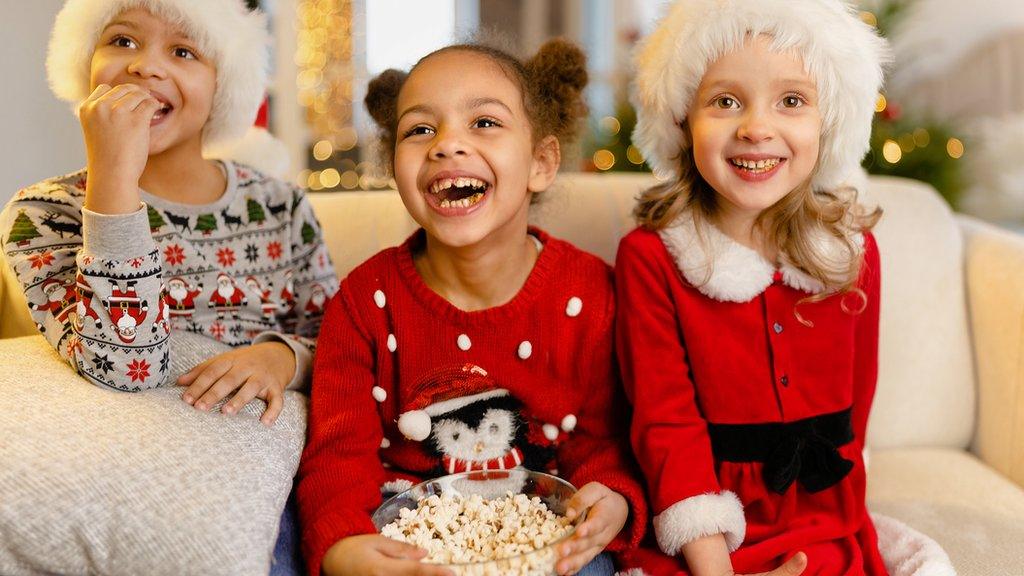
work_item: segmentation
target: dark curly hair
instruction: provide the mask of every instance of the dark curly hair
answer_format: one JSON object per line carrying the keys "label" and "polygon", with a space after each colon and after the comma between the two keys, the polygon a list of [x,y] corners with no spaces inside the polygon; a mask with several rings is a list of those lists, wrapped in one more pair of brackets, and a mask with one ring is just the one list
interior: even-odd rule
{"label": "dark curly hair", "polygon": [[579,47],[568,40],[557,38],[545,42],[534,56],[523,62],[505,50],[480,42],[454,44],[435,51],[420,59],[408,73],[390,68],[371,80],[364,101],[368,111],[380,130],[381,143],[386,167],[393,172],[394,153],[397,137],[397,102],[400,91],[409,74],[427,59],[439,54],[455,51],[469,52],[486,56],[499,65],[504,72],[518,87],[523,97],[523,104],[531,124],[533,141],[537,142],[553,134],[563,145],[575,138],[581,120],[588,112],[581,93],[587,83],[586,57]]}

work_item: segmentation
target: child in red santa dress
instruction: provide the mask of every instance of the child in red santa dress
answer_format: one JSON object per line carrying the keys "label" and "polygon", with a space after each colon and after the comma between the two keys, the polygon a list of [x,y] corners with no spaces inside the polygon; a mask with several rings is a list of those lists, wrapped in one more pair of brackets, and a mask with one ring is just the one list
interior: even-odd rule
{"label": "child in red santa dress", "polygon": [[[265,17],[239,0],[67,0],[55,20],[46,67],[55,95],[75,105],[84,135],[88,169],[39,182],[18,192],[0,216],[0,243],[22,286],[38,329],[84,379],[107,389],[135,392],[174,382],[184,387],[183,400],[204,411],[236,392],[220,411],[235,414],[256,396],[268,404],[261,421],[272,425],[282,408],[285,388],[303,386],[310,372],[314,340],[322,314],[306,304],[324,298],[324,287],[337,284],[311,206],[297,187],[236,162],[210,159],[252,127],[266,89],[269,52]],[[253,291],[244,278],[254,278],[266,292]]]}
{"label": "child in red santa dress", "polygon": [[[626,391],[634,406],[631,441],[649,486],[655,536],[661,552],[645,548],[630,559],[647,573],[710,575],[762,573],[819,575],[952,574],[946,555],[882,558],[874,521],[865,508],[865,470],[862,453],[877,371],[880,270],[878,248],[870,230],[881,214],[858,205],[854,179],[869,144],[871,121],[887,55],[886,43],[844,3],[832,0],[679,0],[638,50],[636,143],[657,175],[667,181],[641,194],[636,212],[640,226],[621,241],[615,270],[618,299],[617,344]],[[917,552],[938,548],[916,533]]]}
{"label": "child in red santa dress", "polygon": [[602,550],[624,550],[638,543],[646,520],[645,499],[629,457],[622,395],[613,364],[614,299],[609,265],[527,224],[530,203],[552,183],[560,163],[560,141],[572,135],[583,110],[581,91],[587,80],[583,54],[569,43],[552,40],[525,64],[499,50],[477,45],[455,45],[425,56],[408,74],[390,69],[371,82],[365,102],[380,127],[402,201],[421,228],[400,246],[382,251],[353,271],[327,305],[314,366],[308,443],[300,466],[299,502],[309,574],[448,574],[447,569],[418,562],[423,552],[377,534],[370,515],[382,501],[381,489],[390,492],[450,471],[524,467],[555,471],[581,489],[569,505],[571,517],[587,511],[587,519],[559,552],[558,573],[611,574],[611,560]]}

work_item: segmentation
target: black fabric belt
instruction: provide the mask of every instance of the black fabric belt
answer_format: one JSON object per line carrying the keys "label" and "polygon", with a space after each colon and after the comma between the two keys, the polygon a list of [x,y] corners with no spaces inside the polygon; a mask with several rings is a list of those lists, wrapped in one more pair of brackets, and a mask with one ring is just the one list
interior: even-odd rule
{"label": "black fabric belt", "polygon": [[740,462],[763,462],[763,477],[767,486],[776,493],[783,494],[797,479],[808,492],[818,492],[837,484],[853,469],[853,463],[839,455],[838,448],[852,441],[854,437],[851,425],[851,410],[847,409],[839,412],[821,415],[790,423],[734,424],[707,424],[714,457],[719,461]]}

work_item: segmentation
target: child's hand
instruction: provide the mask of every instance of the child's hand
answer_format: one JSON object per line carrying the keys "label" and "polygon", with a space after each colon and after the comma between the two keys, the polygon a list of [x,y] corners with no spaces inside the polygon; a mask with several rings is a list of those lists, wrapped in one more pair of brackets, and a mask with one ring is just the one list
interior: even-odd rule
{"label": "child's hand", "polygon": [[588,511],[586,520],[578,526],[572,538],[560,547],[561,558],[556,565],[557,574],[575,574],[601,552],[612,541],[625,525],[629,511],[628,503],[623,496],[600,483],[592,482],[582,487],[573,497],[567,506],[566,515],[571,521],[584,511]]}
{"label": "child's hand", "polygon": [[119,214],[133,212],[139,208],[138,183],[148,160],[149,152],[150,124],[154,114],[162,107],[161,103],[143,88],[132,84],[124,84],[113,87],[101,83],[78,109],[83,131],[88,160],[88,174],[86,196],[86,208],[105,214]]}
{"label": "child's hand", "polygon": [[232,392],[238,390],[233,398],[221,408],[221,413],[234,414],[254,398],[260,398],[267,402],[267,408],[261,418],[262,423],[269,426],[275,422],[283,407],[284,391],[294,374],[295,368],[294,352],[285,344],[280,342],[264,342],[242,347],[224,353],[207,360],[178,378],[177,385],[188,386],[182,396],[183,401],[204,412]]}
{"label": "child's hand", "polygon": [[368,534],[343,539],[333,545],[324,556],[320,572],[327,576],[454,576],[450,570],[434,565],[419,562],[427,553],[423,550],[406,543],[390,539],[379,534]]}

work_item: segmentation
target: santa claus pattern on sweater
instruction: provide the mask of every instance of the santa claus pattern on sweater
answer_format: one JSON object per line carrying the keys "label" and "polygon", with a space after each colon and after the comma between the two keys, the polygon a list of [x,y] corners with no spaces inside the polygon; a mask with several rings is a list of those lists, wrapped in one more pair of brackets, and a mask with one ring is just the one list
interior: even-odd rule
{"label": "santa claus pattern on sweater", "polygon": [[332,544],[347,536],[375,532],[370,515],[382,501],[381,490],[395,491],[425,479],[455,471],[524,467],[553,471],[578,487],[595,480],[626,497],[632,511],[626,529],[611,546],[617,551],[636,543],[645,529],[646,503],[626,441],[627,412],[613,362],[614,297],[608,264],[536,229],[530,231],[544,246],[527,280],[512,300],[497,307],[471,312],[462,311],[431,290],[417,273],[413,255],[424,247],[425,235],[421,229],[400,247],[385,250],[355,269],[343,282],[327,308],[318,348],[311,391],[309,436],[299,471],[299,505],[304,533],[303,542],[311,574],[319,574],[321,557]]}
{"label": "santa claus pattern on sweater", "polygon": [[228,187],[220,199],[209,205],[174,204],[140,190],[143,205],[136,213],[113,216],[84,211],[86,171],[51,179],[19,191],[0,216],[0,242],[27,298],[34,321],[45,337],[79,373],[97,385],[133,392],[165,384],[170,361],[170,331],[189,331],[234,346],[277,338],[296,350],[297,374],[306,374],[323,309],[337,281],[313,211],[301,190],[245,166],[223,162]]}

